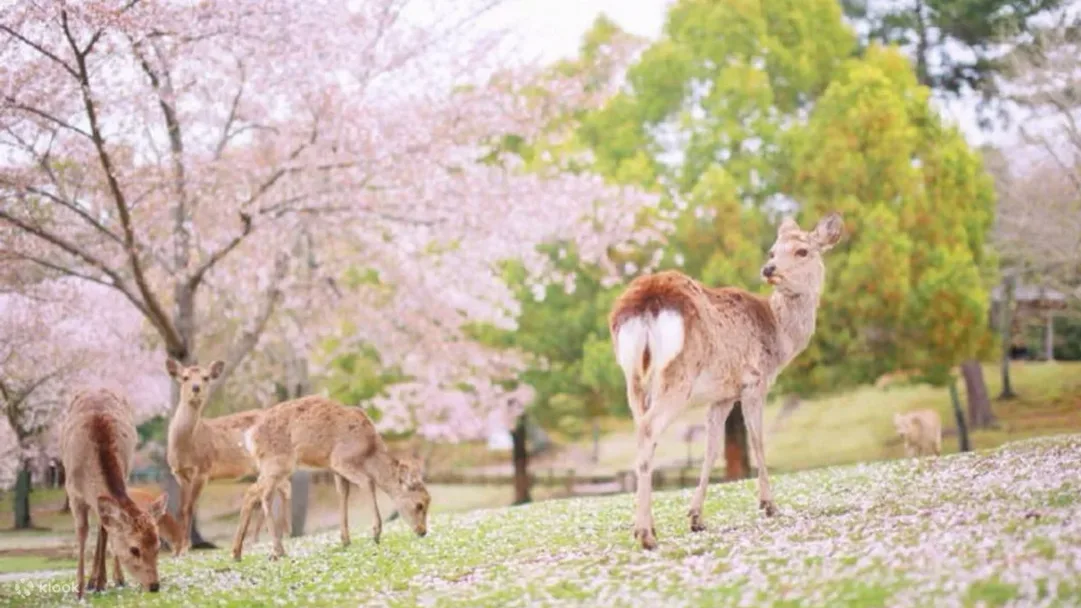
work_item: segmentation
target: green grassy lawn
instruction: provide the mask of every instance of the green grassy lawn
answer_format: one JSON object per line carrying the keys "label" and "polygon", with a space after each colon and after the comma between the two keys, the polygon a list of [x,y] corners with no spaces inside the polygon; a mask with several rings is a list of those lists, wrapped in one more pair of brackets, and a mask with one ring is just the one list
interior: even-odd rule
{"label": "green grassy lawn", "polygon": [[[90,600],[93,604],[167,606],[317,605],[442,606],[710,606],[733,605],[774,606],[986,606],[1006,604],[1068,606],[1081,604],[1081,434],[1024,440],[991,450],[921,461],[903,460],[827,468],[775,476],[772,483],[781,515],[770,520],[758,513],[753,481],[712,486],[706,505],[707,532],[691,533],[685,516],[691,490],[658,493],[653,501],[660,549],[643,553],[631,540],[632,496],[554,500],[523,507],[434,514],[427,538],[414,537],[399,520],[388,526],[378,547],[355,532],[353,546],[340,548],[334,531],[286,541],[287,558],[271,563],[266,542],[252,548],[238,565],[224,551],[198,552],[180,559],[162,558],[162,591],[155,595],[132,589],[110,590]],[[75,596],[63,588],[74,580],[73,571],[45,581],[0,583],[0,605],[71,606]]]}
{"label": "green grassy lawn", "polygon": [[[902,457],[903,450],[892,423],[893,413],[931,407],[940,413],[946,434],[957,429],[947,389],[916,385],[883,388],[865,387],[841,394],[806,400],[773,432],[773,423],[782,407],[779,398],[768,404],[765,413],[767,465],[774,471],[794,471],[838,464],[872,461]],[[994,411],[999,420],[995,429],[975,431],[971,437],[975,449],[994,447],[1010,440],[1069,431],[1081,431],[1081,363],[1016,363],[1012,365],[1013,384],[1019,399],[1007,401],[994,399],[1002,391],[998,366],[986,365],[984,371]],[[628,470],[633,466],[636,444],[632,423],[628,420],[617,425],[600,440],[600,462],[592,464],[586,456],[592,451],[588,441],[556,451],[533,462],[536,471],[542,471],[547,467],[572,468],[581,473],[612,473]],[[655,463],[659,466],[678,466],[686,462],[687,448],[681,436],[689,424],[705,424],[705,408],[687,410],[668,428],[657,446]],[[946,452],[956,452],[959,446],[955,436],[944,437],[943,447]],[[693,458],[700,459],[704,450],[703,440],[699,438],[692,447]],[[963,407],[966,399],[963,381],[958,385]]]}

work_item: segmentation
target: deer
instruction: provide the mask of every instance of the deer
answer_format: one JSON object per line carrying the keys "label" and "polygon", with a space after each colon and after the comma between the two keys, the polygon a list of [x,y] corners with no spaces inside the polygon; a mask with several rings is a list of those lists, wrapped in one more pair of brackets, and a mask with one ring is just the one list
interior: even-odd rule
{"label": "deer", "polygon": [[933,454],[938,457],[941,453],[941,418],[936,411],[928,409],[922,409],[903,414],[899,413],[894,414],[893,422],[898,435],[903,439],[906,456],[910,458]]}
{"label": "deer", "polygon": [[[167,372],[179,384],[179,401],[168,428],[167,462],[180,487],[180,501],[178,519],[182,534],[174,546],[174,556],[184,555],[190,548],[191,522],[195,505],[207,482],[218,479],[234,479],[256,473],[254,464],[242,443],[243,433],[257,421],[265,410],[257,409],[244,411],[215,418],[204,419],[202,414],[207,402],[210,383],[219,378],[224,370],[224,362],[216,359],[206,370],[198,365],[184,366],[170,357],[166,363]],[[283,505],[289,505],[288,482],[276,488]],[[261,525],[256,525],[256,536]]]}
{"label": "deer", "polygon": [[427,514],[431,500],[417,463],[394,457],[366,414],[360,408],[350,407],[322,396],[309,396],[280,403],[265,410],[263,416],[243,434],[245,446],[257,464],[259,473],[256,482],[247,490],[233,543],[233,556],[236,561],[242,560],[242,545],[255,505],[261,503],[265,521],[271,522],[273,545],[269,558],[274,561],[285,555],[282,539],[283,526],[272,518],[269,507],[271,493],[298,468],[330,470],[334,474],[340,497],[341,533],[343,545],[350,544],[346,514],[349,483],[369,490],[376,515],[373,536],[377,544],[381,525],[375,493],[376,486],[391,496],[402,517],[419,537],[427,535]]}
{"label": "deer", "polygon": [[114,582],[119,586],[124,585],[122,566],[147,590],[158,593],[160,585],[157,567],[160,540],[156,522],[166,510],[165,496],[161,496],[144,508],[132,499],[126,487],[138,438],[134,423],[134,412],[129,402],[119,394],[107,389],[86,389],[74,394],[61,426],[60,444],[62,461],[66,471],[65,489],[74,519],[78,544],[77,597],[82,600],[86,588],[85,573],[85,549],[89,528],[89,513],[93,511],[99,523],[97,539],[89,585],[91,590],[102,591],[106,588],[106,549],[112,551]]}
{"label": "deer", "polygon": [[[159,513],[155,512],[156,517],[155,521],[158,527],[159,537],[172,548],[177,546],[182,536],[181,528],[177,519],[166,509]],[[159,500],[167,502],[167,495],[138,487],[128,487],[128,496],[138,505],[147,510]]]}
{"label": "deer", "polygon": [[707,529],[701,515],[713,462],[717,456],[727,417],[737,402],[741,405],[752,454],[756,462],[759,507],[768,518],[777,515],[766,467],[763,437],[763,408],[770,387],[787,364],[806,348],[815,330],[816,314],[825,278],[823,255],[838,243],[845,229],[840,214],[832,213],[822,218],[810,232],[803,231],[792,217],[782,219],[760,275],[774,288],[768,299],[734,287],[711,288],[678,271],[670,270],[636,277],[614,303],[608,318],[615,356],[625,378],[627,397],[636,431],[636,463],[637,485],[633,535],[645,551],[657,548],[651,504],[653,459],[658,439],[674,419],[692,405],[708,404],[706,447],[699,480],[688,513],[692,533]]}

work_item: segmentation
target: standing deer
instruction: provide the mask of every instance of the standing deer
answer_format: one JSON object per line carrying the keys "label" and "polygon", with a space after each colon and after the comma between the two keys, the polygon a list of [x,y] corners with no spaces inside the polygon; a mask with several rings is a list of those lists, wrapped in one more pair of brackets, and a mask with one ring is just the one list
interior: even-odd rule
{"label": "standing deer", "polygon": [[[236,478],[255,473],[255,464],[243,446],[243,435],[259,418],[265,410],[250,410],[210,419],[203,419],[202,415],[210,383],[220,377],[224,367],[223,361],[214,361],[207,370],[195,365],[185,367],[170,358],[166,365],[168,373],[179,385],[179,402],[168,428],[167,462],[180,487],[179,523],[182,533],[180,541],[174,548],[174,555],[182,555],[190,549],[190,534],[193,509],[206,483],[214,479]],[[277,490],[284,506],[289,504],[287,484]]]}
{"label": "standing deer", "polygon": [[[342,544],[349,544],[347,522],[345,514],[349,483],[368,488],[375,505],[374,487],[378,486],[394,500],[398,511],[419,537],[427,534],[427,515],[430,499],[417,465],[394,457],[363,411],[322,397],[311,396],[278,404],[266,410],[258,422],[245,433],[244,444],[257,462],[259,477],[246,493],[233,545],[234,560],[241,560],[243,540],[255,505],[261,501],[265,520],[270,522],[274,541],[271,560],[283,556],[282,533],[283,526],[272,518],[269,507],[270,494],[299,467],[331,470],[335,475],[341,498]],[[377,543],[380,528],[378,510],[376,506],[376,524],[372,533]]]}
{"label": "standing deer", "polygon": [[758,474],[759,507],[770,517],[777,513],[770,488],[763,446],[763,408],[769,388],[783,368],[806,347],[815,329],[815,317],[825,276],[822,255],[839,241],[843,232],[842,218],[836,212],[823,218],[811,232],[803,232],[792,218],[783,219],[761,275],[775,288],[768,300],[737,288],[709,288],[679,272],[669,271],[638,277],[615,302],[608,321],[615,354],[625,376],[628,400],[636,427],[637,445],[636,471],[638,476],[634,536],[646,550],[657,547],[651,507],[652,461],[658,437],[679,414],[694,403],[710,404],[707,420],[707,444],[700,477],[688,514],[692,531],[705,530],[701,512],[712,466],[717,454],[727,416],[738,401],[741,405]]}
{"label": "standing deer", "polygon": [[159,539],[156,521],[165,511],[165,497],[160,497],[145,510],[129,497],[126,484],[137,440],[133,411],[127,400],[104,388],[77,392],[61,426],[61,456],[66,472],[65,488],[75,523],[78,543],[77,596],[82,599],[85,588],[85,547],[89,529],[88,513],[92,510],[100,522],[89,587],[93,590],[104,590],[106,583],[106,547],[113,553],[113,571],[115,584],[123,585],[122,564],[144,588],[152,592],[160,590],[157,566]]}
{"label": "standing deer", "polygon": [[911,458],[933,454],[938,457],[941,453],[941,418],[936,411],[929,409],[922,409],[903,414],[895,413],[893,418],[895,429],[903,441],[906,456]]}

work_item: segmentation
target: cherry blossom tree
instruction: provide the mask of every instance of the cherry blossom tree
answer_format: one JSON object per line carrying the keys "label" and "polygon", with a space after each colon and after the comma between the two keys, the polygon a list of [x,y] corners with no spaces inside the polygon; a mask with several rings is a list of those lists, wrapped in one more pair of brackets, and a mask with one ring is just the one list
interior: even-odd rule
{"label": "cherry blossom tree", "polygon": [[163,354],[148,348],[141,314],[124,304],[122,296],[109,288],[67,278],[26,286],[21,292],[7,291],[0,293],[0,403],[4,416],[1,424],[13,441],[2,455],[5,480],[14,481],[14,470],[20,479],[15,496],[15,528],[31,526],[28,500],[29,462],[38,453],[56,457],[55,427],[74,392],[89,386],[104,386],[120,391],[133,403],[139,421],[167,410],[169,403],[168,384],[157,369]]}

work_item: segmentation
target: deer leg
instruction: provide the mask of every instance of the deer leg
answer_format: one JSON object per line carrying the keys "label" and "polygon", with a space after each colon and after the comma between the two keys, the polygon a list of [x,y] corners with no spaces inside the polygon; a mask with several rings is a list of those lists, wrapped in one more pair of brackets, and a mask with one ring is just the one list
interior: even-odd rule
{"label": "deer leg", "polygon": [[748,434],[750,446],[757,468],[757,473],[759,500],[759,507],[769,517],[775,516],[778,512],[772,496],[764,452],[763,419],[764,391],[756,386],[757,390],[745,391],[741,401],[741,405]]}
{"label": "deer leg", "polygon": [[192,504],[193,479],[186,471],[179,475],[174,471],[174,475],[180,487],[179,522],[181,528],[179,541],[174,549],[174,556],[178,557],[187,553],[191,546]]}
{"label": "deer leg", "polygon": [[[286,528],[291,527],[288,523],[289,516],[286,512],[290,505],[290,500],[287,492],[281,488],[283,483],[288,483],[288,473],[279,469],[270,469],[270,482],[262,488],[261,500],[265,520],[273,522],[272,530],[273,545],[270,559],[275,560],[285,555],[282,539]],[[271,509],[271,503],[276,490],[282,498],[282,515],[278,518],[274,518]]]}
{"label": "deer leg", "polygon": [[350,489],[349,481],[337,473],[333,473],[335,485],[339,498],[340,538],[343,546],[348,546],[351,542],[349,531],[348,518],[348,501]]}
{"label": "deer leg", "polygon": [[243,501],[237,529],[234,536],[233,547],[233,556],[235,561],[241,561],[243,542],[247,534],[255,505],[259,502],[262,491],[262,485],[266,483],[265,475],[261,472],[259,477],[254,484],[251,485],[245,493]]}
{"label": "deer leg", "polygon": [[104,525],[99,524],[99,529],[97,537],[96,544],[92,559],[93,560],[91,573],[88,588],[89,590],[98,592],[106,590],[106,570],[107,532]]}
{"label": "deer leg", "polygon": [[88,514],[89,512],[89,506],[85,503],[77,501],[71,501],[75,503],[71,505],[76,528],[78,547],[77,584],[77,598],[81,600],[83,598],[85,589],[85,551],[89,528]]}
{"label": "deer leg", "polygon": [[285,533],[291,537],[293,532],[292,521],[291,482],[288,476],[277,488],[281,503],[280,515],[281,519],[280,526],[284,526]]}
{"label": "deer leg", "polygon": [[379,544],[382,530],[382,523],[381,516],[378,505],[378,499],[376,491],[375,480],[369,477],[368,482],[368,490],[373,512],[372,537],[375,544]]}
{"label": "deer leg", "polygon": [[688,514],[690,521],[690,527],[693,532],[705,531],[706,527],[702,518],[702,511],[708,487],[711,472],[723,439],[725,422],[736,402],[732,401],[714,403],[710,408],[707,417],[707,426],[706,449],[702,465],[699,482],[693,496]]}
{"label": "deer leg", "polygon": [[114,554],[113,557],[113,576],[114,584],[118,587],[122,587],[126,584],[118,556]]}

